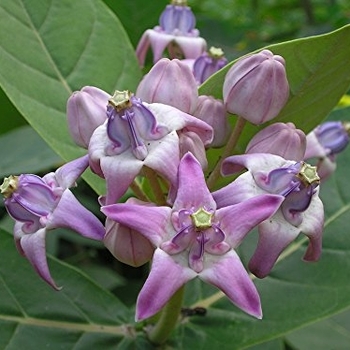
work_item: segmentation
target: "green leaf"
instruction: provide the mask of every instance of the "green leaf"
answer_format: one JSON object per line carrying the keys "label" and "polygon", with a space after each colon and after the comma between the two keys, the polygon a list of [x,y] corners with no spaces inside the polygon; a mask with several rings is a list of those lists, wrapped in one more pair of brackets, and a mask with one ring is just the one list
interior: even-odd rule
{"label": "green leaf", "polygon": [[22,126],[0,136],[0,178],[11,174],[15,175],[23,173],[35,173],[47,170],[51,168],[56,167],[61,163],[61,159],[54,153],[37,133],[30,126]]}
{"label": "green leaf", "polygon": [[[350,41],[350,24],[342,28],[327,34],[298,39],[265,47],[274,53],[283,56],[286,61],[286,69],[291,91],[289,100],[277,118],[272,121],[292,122],[306,133],[326,118],[350,85],[350,46],[343,44]],[[235,61],[234,61],[206,81],[200,88],[200,94],[212,95],[218,98],[222,98],[222,87],[226,73]],[[247,126],[244,130],[244,134],[240,140],[240,144],[238,148],[244,150],[245,146],[250,139],[260,128],[255,126]]]}
{"label": "green leaf", "polygon": [[[67,100],[71,93],[87,85],[94,85],[111,93],[117,88],[134,90],[141,75],[133,49],[125,32],[119,21],[109,9],[99,0],[72,1],[68,0],[43,0],[39,2],[18,0],[3,0],[0,4],[0,85],[15,106],[47,143],[65,160],[70,160],[79,156],[86,152],[75,145],[71,139],[68,131],[65,112]],[[97,177],[90,175],[88,180],[98,192],[103,192],[103,187]]]}
{"label": "green leaf", "polygon": [[9,350],[26,349],[31,350],[42,349],[48,346],[52,349],[117,349],[117,345],[122,342],[124,337],[129,336],[127,326],[132,320],[133,314],[115,297],[97,285],[85,275],[74,268],[52,259],[49,262],[52,274],[59,285],[63,286],[62,290],[57,292],[43,282],[36,274],[27,260],[19,256],[15,248],[12,235],[0,230],[0,254],[2,262],[0,268],[0,348]]}
{"label": "green leaf", "polygon": [[349,328],[350,320],[350,314],[349,310],[347,311],[322,321],[303,328],[287,335],[286,338],[287,343],[294,349],[303,350],[315,349],[320,350],[327,350],[331,349],[342,350],[349,350],[350,334]]}
{"label": "green leaf", "polygon": [[168,0],[147,1],[141,0],[120,0],[116,1],[112,0],[103,0],[118,16],[135,47],[140,39],[144,31],[152,28],[158,25],[160,16],[165,7],[169,4]]}
{"label": "green leaf", "polygon": [[2,89],[0,89],[0,100],[1,112],[3,120],[6,118],[6,123],[1,123],[0,126],[0,134],[3,134],[17,127],[27,124],[25,120],[20,114],[9,100],[8,98]]}

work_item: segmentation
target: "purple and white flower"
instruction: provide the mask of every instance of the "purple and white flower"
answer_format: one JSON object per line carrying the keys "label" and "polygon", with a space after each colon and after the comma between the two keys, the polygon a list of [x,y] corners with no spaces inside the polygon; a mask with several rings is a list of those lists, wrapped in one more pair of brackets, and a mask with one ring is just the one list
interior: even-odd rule
{"label": "purple and white flower", "polygon": [[176,189],[177,183],[177,168],[180,161],[179,136],[177,130],[194,131],[204,144],[210,143],[213,136],[213,131],[211,127],[202,121],[173,107],[158,103],[147,104],[127,91],[117,91],[110,100],[107,110],[108,120],[102,125],[96,129],[91,138],[89,146],[90,166],[94,172],[106,180],[107,188],[106,198],[102,198],[103,204],[111,204],[116,202],[126,191],[135,178],[140,172],[143,166],[150,168],[169,182],[171,187],[170,192]]}
{"label": "purple and white flower", "polygon": [[281,195],[285,198],[276,214],[258,226],[259,234],[258,245],[249,263],[249,269],[259,278],[265,277],[270,271],[282,251],[302,232],[309,238],[309,244],[303,259],[307,261],[314,261],[319,259],[322,247],[322,237],[324,217],[323,205],[318,195],[320,179],[317,174],[316,168],[303,162],[290,161],[276,155],[257,153],[227,157],[222,164],[222,175],[229,175],[240,171],[245,168],[249,169],[225,188],[214,192],[213,196],[220,208],[235,204],[256,196],[268,193]]}
{"label": "purple and white flower", "polygon": [[163,53],[167,47],[169,54],[169,58],[178,58],[195,59],[203,53],[206,49],[206,41],[199,36],[199,31],[195,27],[196,21],[191,9],[187,5],[187,0],[172,0],[170,5],[167,5],[160,17],[159,22],[159,26],[146,30],[142,36],[137,46],[136,51],[140,66],[144,65],[147,52],[151,45],[153,53],[153,64],[162,58]]}
{"label": "purple and white flower", "polygon": [[14,237],[18,251],[27,258],[41,278],[54,288],[59,289],[51,276],[46,258],[45,237],[52,230],[58,228],[68,228],[85,237],[97,240],[102,240],[104,233],[104,228],[101,222],[77,200],[69,189],[88,166],[88,157],[84,156],[64,165],[54,173],[50,173],[42,177],[31,174],[24,174],[6,178],[0,188],[1,192],[5,198],[5,206],[10,216],[15,220]]}
{"label": "purple and white flower", "polygon": [[350,122],[334,121],[329,121],[318,126],[306,136],[306,150],[304,159],[307,160],[314,158],[318,159],[317,165],[318,173],[322,180],[327,179],[336,169],[336,155],[344,150],[350,142]]}
{"label": "purple and white flower", "polygon": [[102,212],[109,218],[144,235],[156,248],[153,258],[151,272],[138,297],[136,309],[136,319],[141,320],[149,317],[158,312],[178,289],[190,280],[196,277],[221,289],[234,304],[249,314],[258,318],[262,317],[259,295],[252,281],[234,250],[250,230],[263,221],[272,216],[279,207],[284,198],[279,195],[266,194],[252,198],[244,202],[218,209],[215,201],[207,188],[201,166],[191,153],[187,153],[182,159],[179,166],[179,185],[176,199],[172,208],[165,206],[151,206],[123,203],[115,204],[102,207]]}

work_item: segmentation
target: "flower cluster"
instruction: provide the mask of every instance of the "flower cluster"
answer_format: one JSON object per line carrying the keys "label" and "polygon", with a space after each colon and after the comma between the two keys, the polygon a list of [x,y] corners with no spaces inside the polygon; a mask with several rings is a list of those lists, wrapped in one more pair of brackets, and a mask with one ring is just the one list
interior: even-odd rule
{"label": "flower cluster", "polygon": [[[261,279],[268,275],[282,252],[301,232],[310,240],[304,256],[305,261],[317,261],[321,254],[324,213],[319,194],[320,183],[335,170],[335,156],[349,144],[349,124],[338,122],[323,123],[307,135],[290,123],[271,123],[257,132],[247,145],[244,154],[238,154],[234,148],[244,121],[256,125],[261,125],[277,117],[288,101],[289,93],[285,58],[266,49],[240,59],[229,67],[220,49],[213,48],[206,52],[206,44],[195,27],[195,17],[185,1],[172,1],[161,14],[158,26],[145,32],[136,50],[140,65],[144,65],[148,46],[152,47],[154,65],[143,78],[135,92],[125,91],[106,92],[97,87],[87,86],[71,95],[67,103],[67,117],[70,133],[76,144],[86,150],[87,154],[42,177],[28,174],[6,177],[0,188],[7,211],[15,221],[14,236],[18,251],[26,257],[41,277],[54,288],[59,288],[51,277],[46,259],[45,236],[58,227],[68,228],[86,237],[102,241],[116,259],[135,267],[151,261],[150,273],[137,299],[136,321],[156,315],[185,283],[197,277],[223,291],[232,303],[250,315],[261,319],[262,309],[258,292],[247,270]],[[106,182],[106,192],[98,198],[106,222],[101,221],[79,203],[70,190],[87,167]],[[199,94],[197,87],[225,66],[226,71],[221,99]],[[235,250],[255,227],[258,231],[258,243],[246,268]],[[220,148],[223,157],[213,168],[208,165],[207,150],[211,148]],[[225,186],[218,188],[218,176],[229,176],[239,173]],[[167,47],[169,58],[161,57]],[[123,196],[132,193],[126,201]],[[309,163],[316,159],[316,166]]]}

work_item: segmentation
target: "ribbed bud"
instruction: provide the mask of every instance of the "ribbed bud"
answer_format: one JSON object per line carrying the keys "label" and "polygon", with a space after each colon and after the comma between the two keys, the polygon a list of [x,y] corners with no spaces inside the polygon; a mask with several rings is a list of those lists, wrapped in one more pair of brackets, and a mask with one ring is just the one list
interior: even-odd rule
{"label": "ribbed bud", "polygon": [[259,53],[251,55],[240,60],[235,64],[231,68],[226,75],[223,87],[223,99],[228,112],[232,113],[244,118],[254,124],[261,124],[270,120],[276,117],[287,102],[289,95],[289,85],[287,79],[284,59],[278,55],[274,55],[270,50],[264,50]]}
{"label": "ribbed bud", "polygon": [[197,85],[190,68],[179,60],[175,59],[171,60],[163,58],[154,65],[147,75],[143,78],[138,87],[136,92],[136,96],[146,103],[163,103],[174,107],[186,113],[192,114],[196,107],[198,95]]}
{"label": "ribbed bud", "polygon": [[198,99],[197,107],[193,115],[198,118],[204,121],[212,127],[214,131],[214,137],[212,142],[207,146],[212,147],[219,147],[223,146],[226,142],[231,130],[231,127],[228,121],[226,110],[224,106],[223,101],[216,99],[211,96],[201,95]]}
{"label": "ribbed bud", "polygon": [[274,123],[259,131],[250,141],[247,146],[245,153],[269,153],[278,155],[288,160],[302,161],[304,157],[306,146],[306,137],[303,131],[299,129],[297,129],[293,123]]}
{"label": "ribbed bud", "polygon": [[107,93],[100,89],[92,86],[86,86],[79,91],[74,92],[67,101],[67,114],[69,130],[73,139],[74,139],[75,143],[82,147],[87,149],[92,133],[98,126],[102,125],[107,118],[106,111],[108,100],[111,96]]}

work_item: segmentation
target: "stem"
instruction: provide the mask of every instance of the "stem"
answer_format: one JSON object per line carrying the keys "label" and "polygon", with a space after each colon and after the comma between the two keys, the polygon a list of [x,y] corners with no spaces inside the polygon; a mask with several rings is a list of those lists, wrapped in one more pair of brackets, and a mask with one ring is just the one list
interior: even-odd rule
{"label": "stem", "polygon": [[138,183],[134,180],[131,184],[130,187],[132,191],[133,191],[137,198],[145,202],[150,201],[146,194],[143,192]]}
{"label": "stem", "polygon": [[148,335],[151,342],[155,344],[161,344],[165,342],[168,338],[175,327],[178,320],[178,315],[179,317],[181,311],[182,303],[184,292],[184,285],[178,289],[165,306],[162,311],[159,319],[155,326],[151,330]]}
{"label": "stem", "polygon": [[166,205],[166,199],[165,199],[163,191],[159,182],[157,174],[150,168],[144,165],[143,170],[144,174],[147,178],[153,191],[153,193],[155,197],[156,204],[161,205]]}
{"label": "stem", "polygon": [[242,132],[246,122],[245,118],[239,117],[238,118],[233,131],[219,160],[210,175],[207,181],[207,185],[209,189],[212,189],[220,175],[221,166],[224,159],[231,155],[233,151],[237,144],[239,138]]}

